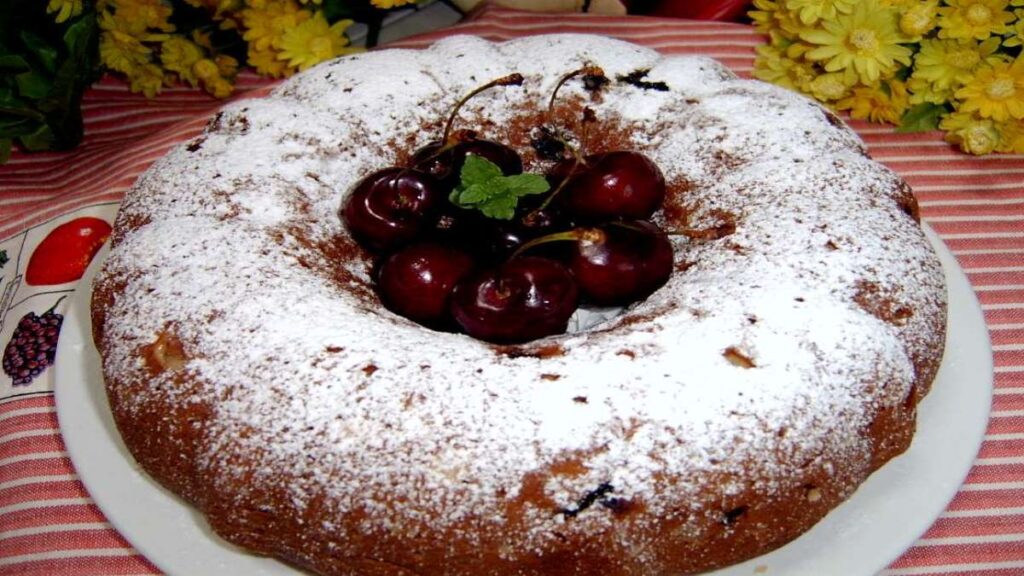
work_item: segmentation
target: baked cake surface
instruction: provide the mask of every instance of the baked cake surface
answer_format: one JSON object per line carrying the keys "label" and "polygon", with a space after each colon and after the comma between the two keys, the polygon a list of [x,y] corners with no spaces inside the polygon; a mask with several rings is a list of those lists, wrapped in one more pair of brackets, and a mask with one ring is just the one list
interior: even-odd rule
{"label": "baked cake surface", "polygon": [[[681,574],[726,565],[768,551],[801,534],[846,497],[876,468],[909,446],[917,401],[926,393],[940,362],[945,330],[945,288],[940,266],[917,221],[916,203],[903,179],[870,159],[857,135],[819,105],[771,85],[740,79],[707,57],[673,57],[604,37],[556,34],[493,44],[474,37],[452,37],[424,51],[388,50],[341,58],[291,78],[266,98],[236,102],[222,109],[201,137],[180,146],[152,166],[127,194],[115,227],[114,247],[95,285],[92,316],[112,410],[124,440],[145,471],[205,513],[215,531],[232,542],[328,574]],[[735,224],[735,233],[711,242],[675,237],[676,269],[666,286],[614,318],[588,329],[516,346],[494,346],[463,335],[432,331],[386,311],[372,291],[370,258],[351,240],[336,213],[352,183],[374,170],[404,161],[412,150],[437,138],[448,111],[459,97],[488,80],[519,71],[524,86],[487,91],[464,106],[459,124],[518,148],[529,172],[549,167],[528,146],[559,77],[584,65],[599,65],[614,82],[595,91],[576,81],[564,85],[554,120],[572,130],[584,105],[595,111],[599,129],[583,143],[591,151],[631,148],[650,156],[669,182],[666,208],[655,217],[667,229]]]}

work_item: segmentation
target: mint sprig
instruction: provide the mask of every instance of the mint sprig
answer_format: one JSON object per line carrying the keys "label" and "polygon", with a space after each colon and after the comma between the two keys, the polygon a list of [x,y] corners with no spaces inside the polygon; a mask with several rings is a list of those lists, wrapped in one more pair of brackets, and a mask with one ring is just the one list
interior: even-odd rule
{"label": "mint sprig", "polygon": [[457,206],[467,209],[477,209],[486,216],[495,219],[512,220],[520,197],[548,192],[550,186],[544,177],[534,174],[524,174],[505,176],[497,165],[487,159],[472,154],[467,156],[460,173],[461,181],[449,196],[450,201]]}

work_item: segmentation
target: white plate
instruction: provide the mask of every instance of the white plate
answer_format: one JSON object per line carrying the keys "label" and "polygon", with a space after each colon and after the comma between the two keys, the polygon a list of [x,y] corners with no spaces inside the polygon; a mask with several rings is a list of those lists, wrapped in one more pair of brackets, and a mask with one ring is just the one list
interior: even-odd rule
{"label": "white plate", "polygon": [[[985,433],[991,400],[993,366],[988,333],[979,304],[965,276],[948,250],[933,232],[926,230],[942,261],[949,289],[949,329],[944,359],[931,393],[920,406],[917,434],[910,449],[870,477],[851,498],[803,536],[776,551],[718,572],[714,576],[750,576],[756,574],[817,576],[823,574],[870,575],[886,567],[924,532],[952,499],[969,470]],[[214,536],[203,519],[184,502],[155,483],[137,467],[115,429],[104,392],[97,353],[92,343],[89,310],[91,280],[107,251],[103,251],[87,272],[65,318],[56,358],[56,402],[61,431],[80,478],[111,524],[153,563],[170,574],[222,576],[228,574],[295,576],[301,572],[281,563],[247,554]]]}

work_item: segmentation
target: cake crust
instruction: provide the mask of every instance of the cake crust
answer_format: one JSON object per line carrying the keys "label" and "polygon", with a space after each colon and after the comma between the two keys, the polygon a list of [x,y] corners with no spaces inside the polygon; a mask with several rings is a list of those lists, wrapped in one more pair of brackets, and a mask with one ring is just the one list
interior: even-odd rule
{"label": "cake crust", "polygon": [[[917,403],[928,391],[942,357],[945,331],[945,289],[941,267],[921,229],[913,194],[901,178],[869,158],[860,139],[835,116],[811,101],[769,85],[737,78],[715,61],[700,57],[670,57],[620,41],[586,35],[555,35],[494,44],[472,37],[451,37],[424,51],[388,50],[338,59],[292,78],[266,97],[225,106],[202,135],[159,160],[128,192],[115,224],[112,251],[94,285],[93,324],[114,419],[133,456],[152,477],[199,508],[219,536],[325,575],[683,574],[724,566],[767,552],[802,534],[852,493],[871,472],[905,450],[912,439]],[[584,106],[595,111],[598,127],[583,144],[590,153],[629,147],[650,156],[666,175],[669,197],[656,219],[665,228],[730,226],[731,234],[709,242],[675,237],[676,270],[665,287],[621,314],[588,329],[517,346],[493,346],[462,335],[430,331],[383,309],[372,290],[370,258],[347,234],[336,214],[346,192],[363,174],[405,160],[411,151],[435,138],[449,106],[470,88],[515,71],[525,76],[523,87],[485,93],[466,105],[459,122],[521,151],[527,171],[548,166],[528,145],[534,129],[547,119],[573,131]],[[552,119],[542,112],[557,78],[584,65],[599,65],[614,82],[597,90],[569,82]]]}

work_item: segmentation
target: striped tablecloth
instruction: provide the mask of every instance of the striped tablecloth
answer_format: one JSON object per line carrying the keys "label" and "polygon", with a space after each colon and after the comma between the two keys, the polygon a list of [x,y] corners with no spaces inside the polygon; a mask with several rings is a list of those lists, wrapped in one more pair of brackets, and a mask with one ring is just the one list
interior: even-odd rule
{"label": "striped tablecloth", "polygon": [[[969,157],[947,146],[938,133],[899,135],[887,127],[853,123],[875,157],[905,177],[918,193],[923,216],[952,250],[980,298],[993,342],[996,386],[993,410],[985,442],[965,485],[931,529],[884,573],[890,575],[921,574],[1024,575],[1024,156]],[[15,156],[0,171],[0,247],[8,260],[0,271],[0,346],[5,345],[20,318],[29,313],[40,315],[57,304],[56,312],[62,312],[75,283],[31,287],[22,280],[34,249],[56,226],[90,216],[111,222],[120,198],[140,172],[173,145],[199,132],[218,103],[187,89],[169,89],[152,102],[131,94],[117,80],[105,79],[88,92],[84,102],[86,140],[74,152]],[[54,410],[52,368],[26,385],[14,386],[8,376],[0,374],[0,574],[156,574],[160,573],[107,523],[82,486],[64,448]],[[621,19],[583,15],[536,16],[491,8],[469,23],[400,43],[407,47],[423,47],[439,37],[459,32],[503,40],[533,34],[571,31],[604,34],[632,41],[668,53],[698,53],[716,57],[741,75],[750,76],[754,47],[763,40],[744,25],[645,18]],[[240,92],[265,87],[265,80],[245,75],[240,81]]]}

